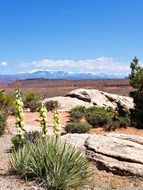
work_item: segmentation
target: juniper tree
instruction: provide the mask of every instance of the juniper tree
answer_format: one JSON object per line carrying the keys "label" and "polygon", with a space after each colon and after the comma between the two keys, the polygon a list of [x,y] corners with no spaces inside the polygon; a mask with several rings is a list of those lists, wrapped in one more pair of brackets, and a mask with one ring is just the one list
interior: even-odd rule
{"label": "juniper tree", "polygon": [[135,126],[139,128],[143,128],[143,67],[141,67],[139,61],[137,57],[134,57],[132,61],[130,66],[131,70],[131,74],[129,76],[130,82],[130,84],[134,89],[135,90],[130,93],[130,96],[133,98],[135,106],[133,110],[131,110],[131,119],[135,125]]}

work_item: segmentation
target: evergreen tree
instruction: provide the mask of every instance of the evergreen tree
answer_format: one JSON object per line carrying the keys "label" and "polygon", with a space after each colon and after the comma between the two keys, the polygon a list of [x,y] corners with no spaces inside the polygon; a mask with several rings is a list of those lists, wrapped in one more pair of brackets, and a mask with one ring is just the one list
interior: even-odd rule
{"label": "evergreen tree", "polygon": [[137,57],[133,57],[135,58],[133,59],[130,66],[131,70],[131,74],[129,75],[130,83],[130,84],[135,90],[130,93],[130,96],[133,98],[135,106],[133,110],[131,110],[131,119],[135,126],[139,128],[143,128],[143,67],[140,66],[139,61]]}

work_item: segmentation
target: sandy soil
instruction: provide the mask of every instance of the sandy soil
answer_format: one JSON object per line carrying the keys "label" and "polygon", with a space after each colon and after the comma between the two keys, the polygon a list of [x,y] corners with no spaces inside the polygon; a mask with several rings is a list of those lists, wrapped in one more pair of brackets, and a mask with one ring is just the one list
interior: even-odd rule
{"label": "sandy soil", "polygon": [[104,130],[101,128],[95,128],[90,130],[90,133],[93,134],[101,134],[114,133],[123,134],[138,135],[143,136],[143,130],[141,129],[137,129],[132,127],[128,127],[126,128],[117,129],[114,131],[108,132]]}
{"label": "sandy soil", "polygon": [[[24,115],[25,118],[24,119],[25,124],[30,125],[38,126],[40,125],[39,116],[39,112],[33,112],[35,113],[29,112],[25,112]],[[66,112],[62,112],[60,113],[61,117],[61,125],[65,125],[68,120],[69,120],[68,115],[70,115]],[[7,122],[8,127],[10,127],[10,126],[15,124],[15,117],[13,116],[9,116]],[[48,112],[48,124],[51,125],[53,124],[53,114],[52,112]]]}
{"label": "sandy soil", "polygon": [[[22,180],[17,176],[10,174],[9,169],[9,159],[10,155],[9,151],[11,146],[11,134],[8,133],[8,130],[6,130],[6,133],[1,137],[0,138],[0,190],[40,190],[44,189],[39,187],[33,182],[26,182]],[[119,190],[143,190],[143,179],[127,177],[119,176],[111,174],[113,173],[108,173],[104,171],[99,171],[93,166],[95,173],[93,182],[93,186],[92,190],[110,190],[114,189]],[[38,113],[32,113],[26,112],[25,115],[25,123],[29,125],[32,125],[39,126]],[[143,130],[138,130],[134,128],[129,128],[125,129],[121,129],[114,131],[117,133],[134,134],[139,135],[143,135]],[[12,128],[15,122],[15,118],[11,115],[8,119],[7,124],[7,129]],[[61,112],[61,119],[62,125],[66,125],[64,124],[69,120],[68,115],[68,113]],[[92,129],[89,133],[103,134],[107,133],[100,128],[101,129]],[[48,113],[49,124],[52,124],[52,113]],[[88,188],[85,190],[89,190]]]}
{"label": "sandy soil", "polygon": [[[129,127],[125,128],[118,129],[115,131],[107,132],[102,128],[95,128],[91,129],[89,133],[101,134],[114,133],[112,132],[119,133],[135,135],[138,135],[143,136],[143,129],[137,129],[132,127]],[[39,112],[35,112],[33,113],[29,112],[25,112],[25,124],[28,125],[38,126],[40,125],[39,118]],[[65,126],[65,125],[69,120],[69,116],[68,112],[62,112],[60,113],[61,119],[61,125],[64,126]],[[13,116],[9,116],[7,122],[8,128],[14,125],[15,123],[15,117]],[[48,115],[48,123],[51,127],[53,124],[53,113],[49,112]]]}

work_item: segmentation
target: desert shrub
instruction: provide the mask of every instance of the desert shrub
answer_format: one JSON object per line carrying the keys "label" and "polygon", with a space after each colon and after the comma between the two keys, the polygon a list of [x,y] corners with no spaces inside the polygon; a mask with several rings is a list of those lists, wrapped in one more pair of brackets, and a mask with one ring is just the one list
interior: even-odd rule
{"label": "desert shrub", "polygon": [[113,107],[108,107],[107,109],[109,116],[113,119],[111,120],[115,120],[118,116],[118,114],[117,109],[111,108]]}
{"label": "desert shrub", "polygon": [[52,111],[57,110],[60,106],[59,102],[54,100],[50,100],[50,101],[45,102],[45,104],[47,111]]}
{"label": "desert shrub", "polygon": [[36,99],[37,98],[37,94],[33,91],[28,91],[25,96],[25,102],[29,102]]}
{"label": "desert shrub", "polygon": [[16,110],[14,104],[8,107],[7,108],[8,112],[7,110],[8,115],[15,115],[16,114]]}
{"label": "desert shrub", "polygon": [[77,187],[83,189],[84,185],[89,183],[89,179],[92,173],[90,164],[84,156],[77,150],[69,145],[64,143],[58,142],[53,138],[45,137],[47,138],[40,138],[36,144],[25,144],[22,148],[17,150],[13,150],[10,161],[10,168],[12,172],[19,174],[23,177],[27,179],[38,179],[41,184],[50,190],[65,190],[77,188]]}
{"label": "desert shrub", "polygon": [[35,92],[31,91],[27,92],[27,93],[24,97],[24,104],[25,108],[29,108],[31,112],[33,112],[37,111],[39,103],[39,97]]}
{"label": "desert shrub", "polygon": [[6,125],[6,120],[7,116],[6,115],[4,112],[0,112],[0,134],[1,136],[4,132]]}
{"label": "desert shrub", "polygon": [[39,103],[39,101],[37,100],[33,100],[29,102],[27,102],[27,108],[29,108],[31,112],[35,112],[38,111]]}
{"label": "desert shrub", "polygon": [[6,114],[13,114],[14,110],[14,98],[12,94],[10,95],[6,94],[6,92],[0,92],[0,110],[4,111]]}
{"label": "desert shrub", "polygon": [[91,107],[90,109],[89,107],[86,111],[86,121],[94,127],[96,126],[97,127],[102,127],[108,124],[111,120],[111,116],[110,116],[108,111],[104,108]]}
{"label": "desert shrub", "polygon": [[70,120],[73,121],[79,121],[85,116],[86,108],[83,106],[78,106],[72,109],[71,110],[69,113]]}
{"label": "desert shrub", "polygon": [[120,128],[125,128],[129,126],[130,126],[130,119],[127,117],[118,117],[118,119],[114,120],[113,120],[105,126],[105,131],[113,131]]}
{"label": "desert shrub", "polygon": [[17,150],[19,148],[23,147],[25,144],[30,143],[36,143],[40,137],[40,133],[37,131],[32,131],[30,132],[25,132],[24,137],[21,141],[21,139],[19,135],[15,135],[12,139],[11,142],[12,140],[13,147],[11,147]]}
{"label": "desert shrub", "polygon": [[129,112],[120,102],[119,100],[117,103],[117,106],[116,110],[118,114],[119,117],[125,117],[129,115]]}
{"label": "desert shrub", "polygon": [[114,131],[119,128],[119,123],[117,121],[113,121],[109,123],[105,126],[104,130],[107,131]]}
{"label": "desert shrub", "polygon": [[130,119],[127,117],[119,117],[117,121],[117,122],[120,128],[121,127],[126,127],[130,126]]}
{"label": "desert shrub", "polygon": [[88,123],[84,122],[75,122],[71,123],[68,123],[65,128],[65,131],[69,133],[84,133],[88,132],[91,127]]}

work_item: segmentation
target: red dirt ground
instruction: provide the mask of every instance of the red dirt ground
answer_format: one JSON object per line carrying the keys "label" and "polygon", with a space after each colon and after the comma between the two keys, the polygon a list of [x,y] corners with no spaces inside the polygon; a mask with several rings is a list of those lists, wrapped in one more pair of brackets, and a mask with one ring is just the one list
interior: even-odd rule
{"label": "red dirt ground", "polygon": [[[132,127],[128,127],[126,128],[117,129],[114,131],[107,132],[102,128],[95,128],[90,130],[90,133],[95,134],[104,134],[111,133],[115,132],[113,133],[118,133],[137,135],[143,136],[143,129],[137,129]],[[39,120],[39,113],[37,112],[32,113],[30,112],[25,112],[25,124],[30,125],[38,126],[40,125]],[[66,124],[69,120],[69,116],[68,112],[62,112],[60,113],[61,117],[61,125],[66,125]],[[15,117],[13,116],[9,116],[7,122],[8,126],[14,125],[15,121]],[[51,125],[53,122],[53,113],[49,112],[48,115],[48,123]]]}
{"label": "red dirt ground", "polygon": [[[79,88],[85,88],[89,89],[92,88],[100,90],[111,93],[115,93],[121,95],[128,95],[129,93],[132,89],[130,85],[129,84],[129,80],[127,79],[104,79],[84,80],[65,80],[60,79],[56,80],[44,79],[29,79],[25,80],[20,80],[19,82],[21,90],[25,93],[26,92],[30,90],[32,90],[38,93],[41,93],[47,97],[60,96],[62,96],[70,92],[71,90]],[[13,82],[13,83],[2,85],[1,83],[0,88],[1,89],[5,88],[8,92],[14,90],[16,86],[17,82]]]}

